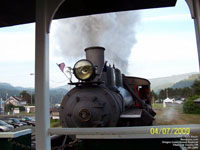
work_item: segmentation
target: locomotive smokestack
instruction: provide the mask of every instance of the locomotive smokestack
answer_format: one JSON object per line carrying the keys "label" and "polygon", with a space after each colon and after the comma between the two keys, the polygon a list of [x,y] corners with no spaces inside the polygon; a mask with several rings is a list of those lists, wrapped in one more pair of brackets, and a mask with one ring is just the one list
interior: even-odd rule
{"label": "locomotive smokestack", "polygon": [[90,61],[95,65],[98,67],[97,70],[97,74],[101,74],[100,73],[104,65],[104,52],[105,48],[103,47],[96,46],[94,47],[89,47],[85,49],[86,55],[86,59]]}

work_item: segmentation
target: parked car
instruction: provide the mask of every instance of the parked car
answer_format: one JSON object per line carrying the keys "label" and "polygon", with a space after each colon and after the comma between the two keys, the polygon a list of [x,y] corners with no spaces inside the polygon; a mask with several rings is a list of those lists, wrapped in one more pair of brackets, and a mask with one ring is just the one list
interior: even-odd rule
{"label": "parked car", "polygon": [[0,132],[6,132],[14,129],[14,127],[13,126],[8,124],[5,122],[1,120],[0,121]]}
{"label": "parked car", "polygon": [[27,125],[30,125],[35,126],[35,120],[34,119],[30,117],[25,116],[21,118],[20,121],[23,122],[27,123]]}
{"label": "parked car", "polygon": [[8,128],[4,126],[0,126],[0,132],[8,132],[10,130]]}
{"label": "parked car", "polygon": [[18,127],[23,126],[28,124],[24,122],[20,122],[17,118],[10,118],[4,121],[7,122],[9,124],[14,126],[15,128]]}

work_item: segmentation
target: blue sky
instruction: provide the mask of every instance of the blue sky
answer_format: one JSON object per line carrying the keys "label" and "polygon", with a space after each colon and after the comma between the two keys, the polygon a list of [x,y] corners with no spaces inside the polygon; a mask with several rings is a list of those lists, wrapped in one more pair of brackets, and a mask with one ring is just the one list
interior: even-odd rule
{"label": "blue sky", "polygon": [[[129,64],[128,75],[138,76],[148,78],[155,78],[191,72],[198,72],[198,62],[195,33],[193,21],[191,18],[189,10],[184,0],[178,0],[176,7],[155,9],[142,10],[138,11],[140,15],[140,21],[137,26],[136,35],[137,43],[133,46],[129,60]],[[5,82],[10,83],[15,86],[33,87],[34,83],[34,77],[29,74],[34,72],[34,63],[35,35],[34,24],[23,25],[3,28],[0,28],[0,53],[1,51],[0,60],[0,82]],[[68,82],[66,78],[55,64],[65,61],[62,57],[55,55],[52,49],[52,44],[54,39],[50,38],[50,43],[50,86],[53,87],[65,85]],[[73,66],[74,62],[68,65]]]}

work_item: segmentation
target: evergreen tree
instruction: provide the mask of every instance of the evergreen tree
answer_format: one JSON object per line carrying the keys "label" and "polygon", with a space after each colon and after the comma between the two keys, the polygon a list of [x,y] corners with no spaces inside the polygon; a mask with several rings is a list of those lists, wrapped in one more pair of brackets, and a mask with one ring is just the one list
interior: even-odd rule
{"label": "evergreen tree", "polygon": [[34,101],[34,96],[30,94],[26,91],[22,91],[20,94],[21,98],[29,104],[31,104],[31,98],[32,100],[32,105]]}
{"label": "evergreen tree", "polygon": [[181,95],[180,93],[181,97],[186,98],[193,96],[192,95],[192,89],[188,87],[183,88],[181,91]]}
{"label": "evergreen tree", "polygon": [[153,102],[158,99],[158,95],[152,90],[151,92],[152,102]]}
{"label": "evergreen tree", "polygon": [[195,80],[192,86],[193,94],[196,95],[200,95],[200,78],[197,80]]}
{"label": "evergreen tree", "polygon": [[159,93],[159,99],[165,99],[166,97],[166,91],[162,89]]}

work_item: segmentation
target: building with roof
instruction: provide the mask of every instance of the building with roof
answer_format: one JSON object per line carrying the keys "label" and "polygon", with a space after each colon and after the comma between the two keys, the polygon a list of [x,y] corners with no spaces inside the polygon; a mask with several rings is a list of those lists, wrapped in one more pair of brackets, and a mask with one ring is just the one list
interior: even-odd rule
{"label": "building with roof", "polygon": [[200,98],[197,99],[193,101],[196,106],[200,107]]}
{"label": "building with roof", "polygon": [[174,101],[174,99],[171,99],[167,97],[164,101],[163,99],[163,107],[165,108],[167,103],[173,103]]}
{"label": "building with roof", "polygon": [[24,106],[28,103],[27,102],[18,97],[14,96],[10,96],[8,99],[7,98],[4,104],[4,105],[11,104],[15,106]]}

